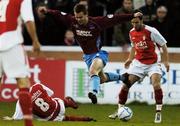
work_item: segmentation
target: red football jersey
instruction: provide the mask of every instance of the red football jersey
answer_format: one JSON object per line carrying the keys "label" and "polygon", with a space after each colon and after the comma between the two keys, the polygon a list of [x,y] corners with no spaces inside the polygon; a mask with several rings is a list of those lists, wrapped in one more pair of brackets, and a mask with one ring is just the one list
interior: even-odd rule
{"label": "red football jersey", "polygon": [[132,43],[132,45],[135,49],[136,53],[135,55],[135,59],[136,59],[142,63],[145,64],[152,64],[160,61],[160,52],[159,47],[164,45],[165,43],[166,45],[166,40],[164,38],[155,28],[145,25],[145,26],[141,31],[137,31],[133,28],[130,32],[129,36]]}
{"label": "red football jersey", "polygon": [[32,100],[33,114],[39,116],[37,117],[46,118],[50,116],[56,111],[57,107],[58,104],[56,100],[52,99],[51,96],[49,96],[47,92],[43,87],[42,85],[38,84],[37,84],[33,86],[32,87],[30,91],[30,92],[32,96]]}
{"label": "red football jersey", "polygon": [[30,0],[0,0],[0,51],[8,50],[14,46],[23,42],[22,30],[21,29],[22,23],[21,19],[25,22],[31,21],[35,21],[34,20],[32,9],[32,1]]}

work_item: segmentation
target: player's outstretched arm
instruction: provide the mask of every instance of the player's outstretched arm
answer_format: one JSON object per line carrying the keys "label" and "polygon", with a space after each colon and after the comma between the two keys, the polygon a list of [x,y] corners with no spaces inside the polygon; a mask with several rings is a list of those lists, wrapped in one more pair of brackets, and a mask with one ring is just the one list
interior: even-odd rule
{"label": "player's outstretched arm", "polygon": [[64,121],[96,121],[96,120],[90,117],[82,116],[65,116],[63,120]]}
{"label": "player's outstretched arm", "polygon": [[135,54],[135,48],[133,46],[130,51],[129,57],[128,58],[125,62],[124,66],[125,68],[129,68],[129,66],[134,58]]}
{"label": "player's outstretched arm", "polygon": [[33,50],[34,52],[39,53],[40,51],[40,46],[41,46],[37,36],[36,31],[35,23],[33,21],[29,21],[27,22],[26,23],[26,27],[30,36],[32,40]]}
{"label": "player's outstretched arm", "polygon": [[166,44],[165,43],[162,47],[163,53],[163,57],[164,61],[163,62],[166,68],[166,71],[169,72],[169,67],[170,67],[169,63],[169,59],[168,52]]}

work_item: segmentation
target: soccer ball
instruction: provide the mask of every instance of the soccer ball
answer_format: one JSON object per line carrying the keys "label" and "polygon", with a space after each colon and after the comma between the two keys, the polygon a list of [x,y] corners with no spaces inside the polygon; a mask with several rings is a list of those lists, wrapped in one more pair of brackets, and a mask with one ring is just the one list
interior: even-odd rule
{"label": "soccer ball", "polygon": [[131,119],[133,115],[133,114],[132,110],[128,107],[120,107],[118,110],[118,118],[123,121],[127,121]]}

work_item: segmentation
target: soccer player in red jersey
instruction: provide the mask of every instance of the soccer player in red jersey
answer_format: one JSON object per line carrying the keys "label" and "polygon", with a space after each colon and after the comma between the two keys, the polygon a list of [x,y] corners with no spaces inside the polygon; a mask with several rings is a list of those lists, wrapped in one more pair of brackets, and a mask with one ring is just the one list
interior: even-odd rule
{"label": "soccer player in red jersey", "polygon": [[122,22],[132,20],[133,16],[137,16],[142,14],[141,13],[129,14],[113,15],[113,14],[105,16],[93,17],[88,16],[88,12],[86,6],[81,4],[77,4],[74,8],[74,16],[55,10],[49,10],[44,7],[40,8],[41,12],[47,15],[52,15],[59,21],[60,21],[69,26],[71,26],[73,32],[75,36],[75,40],[78,42],[84,53],[83,58],[86,63],[88,67],[90,77],[91,77],[90,81],[90,85],[92,85],[92,91],[88,93],[88,96],[91,100],[93,104],[97,104],[97,99],[96,94],[98,93],[100,84],[101,83],[113,81],[122,80],[122,77],[118,74],[107,72],[109,73],[104,73],[103,69],[108,61],[108,52],[101,50],[102,45],[100,36],[101,32],[102,31],[107,28],[111,27]]}
{"label": "soccer player in red jersey", "polygon": [[[44,85],[42,84],[34,84],[30,89],[30,93],[32,96],[32,112],[34,116],[35,119],[47,121],[94,121],[94,119],[89,117],[81,116],[69,116],[65,115],[65,108],[70,107],[76,109],[78,108],[78,104],[70,97],[66,97],[63,99],[58,98],[54,98],[52,97],[54,93],[53,91]],[[14,115],[12,117],[4,117],[4,120],[19,120],[23,118],[22,112],[20,108],[19,101],[18,101],[16,105],[16,107]]]}
{"label": "soccer player in red jersey", "polygon": [[[167,70],[168,73],[169,69],[168,53],[166,44],[167,42],[161,34],[154,28],[147,25],[143,24],[142,16],[139,17],[136,17],[131,20],[133,27],[130,31],[129,34],[131,42],[132,47],[128,58],[125,63],[125,68],[128,68],[127,73],[126,72],[125,77],[124,84],[119,94],[119,102],[118,106],[121,107],[126,103],[127,98],[129,89],[133,84],[141,79],[142,79],[147,75],[150,77],[155,94],[156,108],[155,120],[153,121],[156,123],[160,123],[161,121],[161,114],[163,94],[160,84],[161,77],[162,73],[162,71],[160,63],[161,59],[160,52],[160,47],[162,48],[163,52],[164,64]],[[112,118],[116,118],[117,117],[117,113],[112,114],[108,117]]]}
{"label": "soccer player in red jersey", "polygon": [[33,126],[32,122],[31,101],[31,97],[29,93],[29,89],[30,83],[28,77],[29,73],[27,59],[25,52],[22,45],[23,41],[23,37],[21,31],[22,22],[21,19],[24,21],[30,36],[33,42],[33,47],[34,51],[39,52],[40,50],[40,44],[37,37],[36,32],[36,31],[32,9],[32,1],[30,0],[0,0],[0,79],[2,79],[3,75],[5,75],[10,78],[16,78],[19,89],[20,90],[19,95],[19,102],[24,115],[23,117],[25,121],[25,126]]}

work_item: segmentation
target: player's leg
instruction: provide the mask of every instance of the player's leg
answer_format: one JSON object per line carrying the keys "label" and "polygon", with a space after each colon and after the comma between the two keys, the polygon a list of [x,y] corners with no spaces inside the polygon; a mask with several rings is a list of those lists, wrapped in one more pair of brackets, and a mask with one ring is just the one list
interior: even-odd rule
{"label": "player's leg", "polygon": [[[124,106],[126,102],[128,97],[128,93],[130,88],[134,83],[140,79],[141,78],[135,75],[133,75],[129,74],[131,75],[126,74],[125,77],[126,77],[123,85],[119,93],[119,96],[118,109],[123,106]],[[110,120],[111,119],[115,119],[118,115],[117,116],[117,112],[116,110],[113,114],[109,115]]]}
{"label": "player's leg", "polygon": [[3,68],[1,60],[2,60],[2,57],[0,57],[0,86],[1,86],[3,74]]}
{"label": "player's leg", "polygon": [[160,85],[161,75],[157,73],[153,73],[155,74],[152,74],[151,79],[154,90],[155,95],[156,107],[156,111],[155,118],[154,122],[157,123],[161,123],[161,119],[162,121],[161,117],[161,113],[163,101],[162,102],[163,98],[163,93]]}
{"label": "player's leg", "polygon": [[99,71],[100,81],[101,85],[102,84],[106,82],[116,81],[121,80],[123,81],[124,79],[124,77],[116,73],[107,72],[103,72],[103,69],[100,73]]}
{"label": "player's leg", "polygon": [[67,96],[67,98],[66,96],[63,100],[65,107],[70,107],[76,109],[78,108],[78,104],[76,103],[72,97]]}
{"label": "player's leg", "polygon": [[33,126],[32,121],[33,118],[32,113],[32,109],[31,96],[29,92],[29,90],[30,82],[28,78],[17,78],[17,80],[16,78],[19,89],[19,101],[23,114],[23,115],[25,122],[25,126]]}
{"label": "player's leg", "polygon": [[92,62],[92,63],[89,69],[89,74],[91,78],[90,79],[90,85],[92,85],[92,91],[88,93],[88,96],[91,100],[93,104],[96,104],[97,103],[97,99],[96,96],[99,90],[100,82],[99,72],[103,69],[104,65],[102,59],[98,58],[95,58]]}
{"label": "player's leg", "polygon": [[25,121],[25,126],[33,126],[32,121],[32,114],[31,97],[29,92],[29,88],[30,84],[28,77],[29,73],[28,65],[27,62],[28,62],[23,48],[22,45],[18,45],[12,48],[8,51],[4,52],[3,57],[3,68],[6,75],[8,77],[16,78],[19,89],[19,100],[24,117]]}

